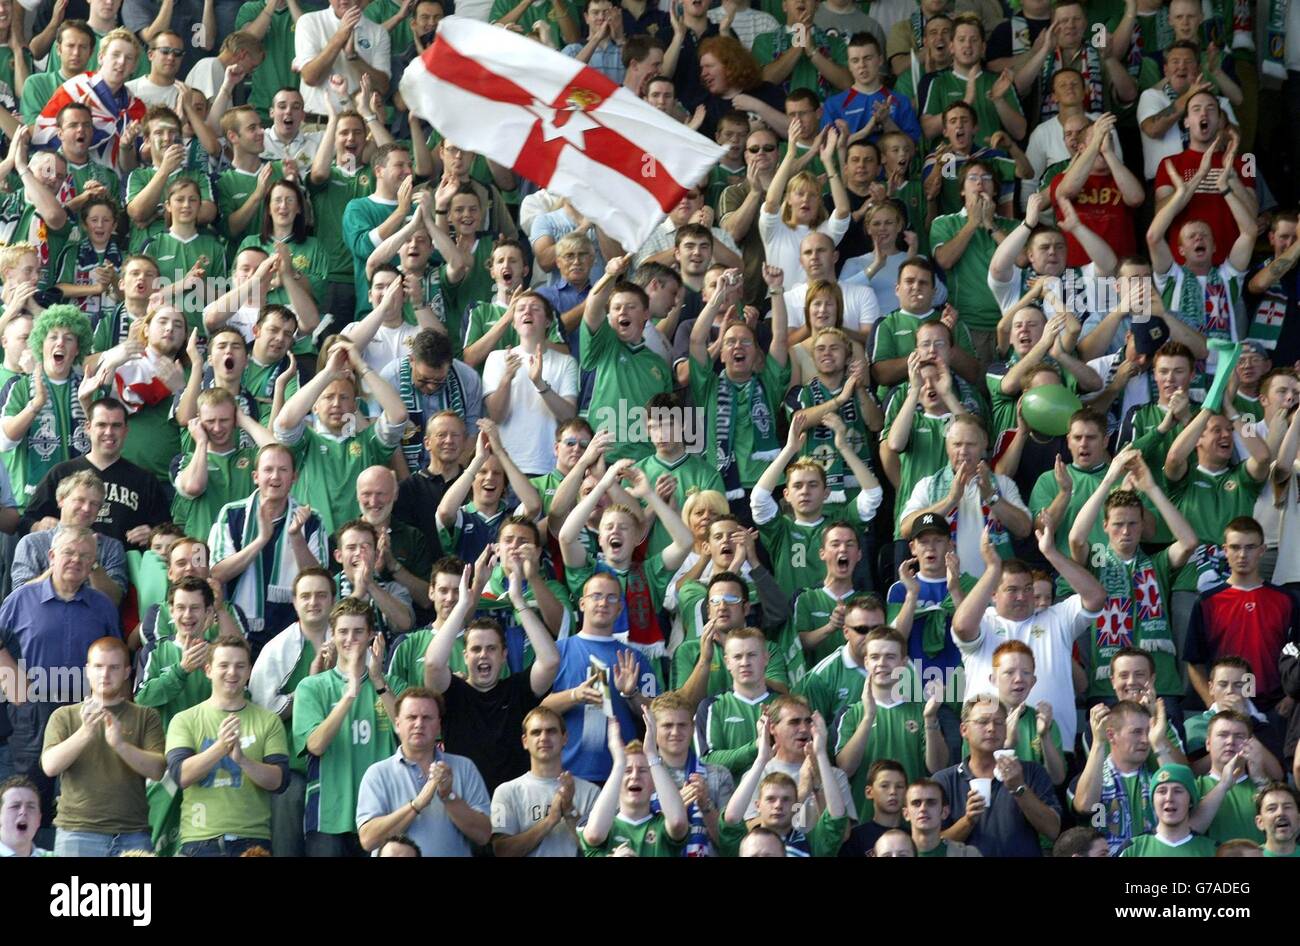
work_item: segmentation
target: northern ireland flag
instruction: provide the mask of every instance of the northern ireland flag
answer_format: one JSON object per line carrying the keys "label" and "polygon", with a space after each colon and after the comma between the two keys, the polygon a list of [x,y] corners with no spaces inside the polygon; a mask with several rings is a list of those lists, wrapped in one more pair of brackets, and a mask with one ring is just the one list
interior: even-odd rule
{"label": "northern ireland flag", "polygon": [[649,105],[596,70],[511,31],[455,15],[440,22],[436,41],[406,68],[399,90],[410,109],[460,148],[478,152],[556,194],[568,198],[575,207],[630,252],[638,249],[687,189],[701,182],[724,153],[722,148]]}

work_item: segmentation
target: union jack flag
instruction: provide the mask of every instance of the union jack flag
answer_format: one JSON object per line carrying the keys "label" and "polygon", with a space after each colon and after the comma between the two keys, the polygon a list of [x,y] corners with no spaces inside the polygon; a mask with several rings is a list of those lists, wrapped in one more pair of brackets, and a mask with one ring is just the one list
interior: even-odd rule
{"label": "union jack flag", "polygon": [[1097,630],[1097,643],[1099,647],[1118,647],[1131,646],[1134,622],[1131,610],[1131,599],[1124,597],[1110,597],[1095,622]]}
{"label": "union jack flag", "polygon": [[117,171],[121,170],[119,162],[122,138],[128,125],[143,119],[146,109],[145,103],[136,97],[124,86],[114,93],[97,74],[85,73],[73,77],[64,82],[46,104],[38,116],[32,141],[35,146],[59,148],[61,143],[58,137],[57,118],[60,110],[68,104],[81,103],[90,108],[94,127],[90,150],[92,158],[95,162]]}

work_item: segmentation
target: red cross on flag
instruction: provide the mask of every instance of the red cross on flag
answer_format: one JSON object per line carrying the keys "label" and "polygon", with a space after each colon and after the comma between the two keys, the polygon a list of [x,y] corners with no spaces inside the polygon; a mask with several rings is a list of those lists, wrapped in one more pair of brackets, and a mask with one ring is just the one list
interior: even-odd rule
{"label": "red cross on flag", "polygon": [[649,105],[596,70],[511,31],[455,15],[441,21],[435,42],[407,67],[399,88],[408,107],[458,147],[479,153],[560,196],[567,197],[573,206],[631,253],[638,249],[687,189],[701,182],[724,153],[722,148]]}

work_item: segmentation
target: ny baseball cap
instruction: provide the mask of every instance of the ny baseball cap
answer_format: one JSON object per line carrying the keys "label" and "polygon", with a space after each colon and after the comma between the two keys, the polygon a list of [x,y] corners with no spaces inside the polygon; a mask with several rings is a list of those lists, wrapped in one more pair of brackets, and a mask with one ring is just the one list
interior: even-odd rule
{"label": "ny baseball cap", "polygon": [[915,538],[927,532],[939,533],[945,536],[950,535],[950,527],[947,519],[934,513],[925,513],[917,519],[912,530],[912,537]]}

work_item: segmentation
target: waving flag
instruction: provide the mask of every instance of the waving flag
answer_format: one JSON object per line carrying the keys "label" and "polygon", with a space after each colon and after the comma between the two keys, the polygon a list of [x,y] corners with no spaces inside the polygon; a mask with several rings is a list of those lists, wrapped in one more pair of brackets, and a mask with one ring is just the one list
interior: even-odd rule
{"label": "waving flag", "polygon": [[457,146],[481,154],[565,198],[630,252],[638,249],[687,189],[701,182],[725,150],[649,105],[596,70],[515,33],[461,16],[442,20],[434,43],[406,68],[399,90],[408,106]]}
{"label": "waving flag", "polygon": [[145,103],[136,97],[124,86],[115,93],[96,74],[86,73],[67,79],[57,90],[38,115],[32,141],[38,147],[60,147],[58,136],[57,117],[61,109],[69,104],[77,103],[86,105],[91,111],[93,130],[90,151],[93,160],[116,171],[120,169],[119,159],[121,139],[126,127],[133,121],[143,120],[146,109]]}

